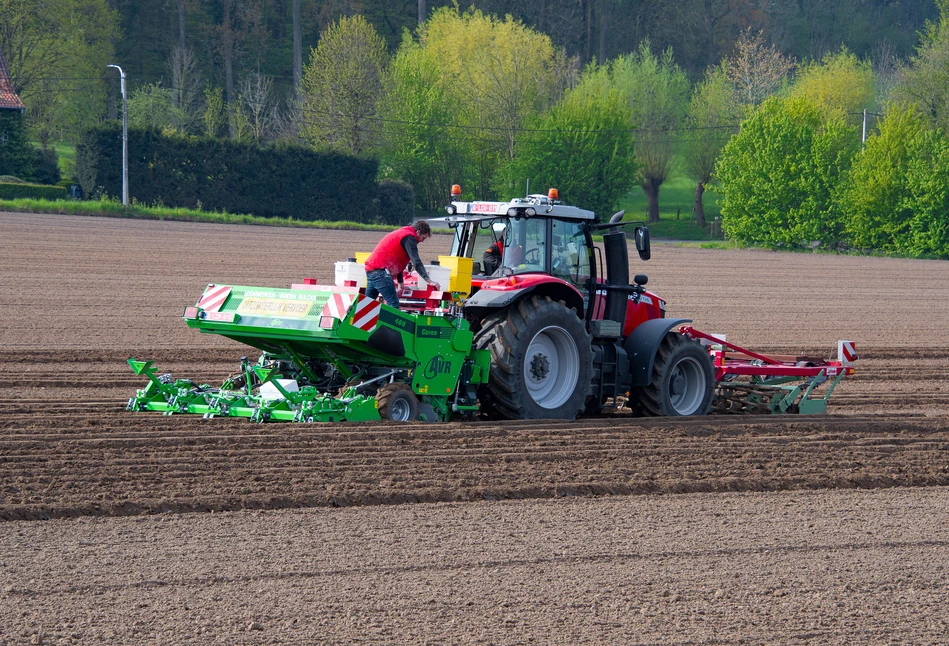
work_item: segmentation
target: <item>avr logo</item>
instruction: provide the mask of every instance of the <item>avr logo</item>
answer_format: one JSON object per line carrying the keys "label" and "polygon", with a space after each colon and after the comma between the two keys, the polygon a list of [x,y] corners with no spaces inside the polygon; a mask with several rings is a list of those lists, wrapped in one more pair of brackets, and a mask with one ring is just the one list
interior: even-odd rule
{"label": "avr logo", "polygon": [[446,360],[442,356],[438,355],[430,360],[426,366],[423,373],[424,377],[431,380],[440,374],[449,374],[451,371],[451,362]]}

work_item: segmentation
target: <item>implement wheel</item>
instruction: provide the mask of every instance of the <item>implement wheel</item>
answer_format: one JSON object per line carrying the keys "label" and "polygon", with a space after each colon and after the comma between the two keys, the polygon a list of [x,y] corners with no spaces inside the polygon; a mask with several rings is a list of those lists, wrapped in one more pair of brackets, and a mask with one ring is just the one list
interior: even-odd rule
{"label": "implement wheel", "polygon": [[680,416],[705,415],[710,411],[715,387],[714,370],[711,358],[700,343],[676,332],[669,332],[664,338],[656,354],[651,381],[648,386],[634,389],[635,402],[629,402],[634,411],[644,416]]}
{"label": "implement wheel", "polygon": [[573,419],[584,410],[585,401],[591,390],[592,368],[591,340],[582,320],[562,302],[554,302],[550,298],[533,296],[520,301],[508,309],[487,319],[476,340],[477,348],[491,350],[490,382],[479,391],[483,411],[490,416],[511,419]]}
{"label": "implement wheel", "polygon": [[418,417],[418,400],[410,385],[403,383],[395,382],[380,388],[376,396],[379,414],[382,419],[400,422],[415,421]]}

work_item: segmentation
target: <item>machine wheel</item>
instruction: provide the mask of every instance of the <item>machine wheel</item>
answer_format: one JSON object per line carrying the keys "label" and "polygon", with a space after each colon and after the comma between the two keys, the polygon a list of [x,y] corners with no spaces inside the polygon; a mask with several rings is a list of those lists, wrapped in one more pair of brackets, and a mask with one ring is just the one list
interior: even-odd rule
{"label": "machine wheel", "polygon": [[581,319],[562,302],[554,302],[550,298],[534,296],[520,301],[508,309],[486,319],[475,341],[478,348],[491,350],[490,382],[479,391],[482,408],[488,415],[510,419],[573,419],[584,410],[585,401],[591,390],[593,356],[590,337]]}
{"label": "machine wheel", "polygon": [[379,414],[382,419],[401,422],[415,421],[418,417],[418,400],[410,385],[405,383],[394,382],[379,389],[376,396]]}
{"label": "machine wheel", "polygon": [[635,389],[631,396],[630,408],[636,413],[647,416],[686,416],[707,414],[710,410],[715,388],[714,369],[710,356],[700,343],[676,332],[669,332],[664,338],[657,352],[653,368],[651,383],[645,387]]}

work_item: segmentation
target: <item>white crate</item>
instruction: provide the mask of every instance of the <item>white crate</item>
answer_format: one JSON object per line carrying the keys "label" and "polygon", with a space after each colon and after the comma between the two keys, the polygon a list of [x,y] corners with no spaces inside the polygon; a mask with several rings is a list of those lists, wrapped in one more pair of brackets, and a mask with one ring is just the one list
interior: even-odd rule
{"label": "white crate", "polygon": [[[423,265],[432,281],[438,283],[443,291],[448,289],[450,277],[450,268],[438,265]],[[418,280],[419,288],[423,289],[427,288],[427,282],[419,277]]]}
{"label": "white crate", "polygon": [[355,281],[358,287],[366,287],[367,283],[365,268],[363,264],[349,261],[337,261],[335,264],[335,284],[338,286],[344,286],[346,281]]}

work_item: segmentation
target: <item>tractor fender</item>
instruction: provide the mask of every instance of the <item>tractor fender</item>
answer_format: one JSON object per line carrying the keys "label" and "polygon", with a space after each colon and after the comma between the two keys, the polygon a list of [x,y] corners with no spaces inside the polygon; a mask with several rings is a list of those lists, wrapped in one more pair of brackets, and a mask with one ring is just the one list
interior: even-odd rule
{"label": "tractor fender", "polygon": [[526,288],[505,290],[499,290],[481,289],[465,302],[464,306],[466,310],[493,310],[506,307],[534,290],[534,285]]}
{"label": "tractor fender", "polygon": [[657,351],[665,335],[674,327],[691,322],[691,319],[653,319],[645,321],[635,328],[623,343],[623,347],[628,357],[631,387],[641,387],[649,384]]}

